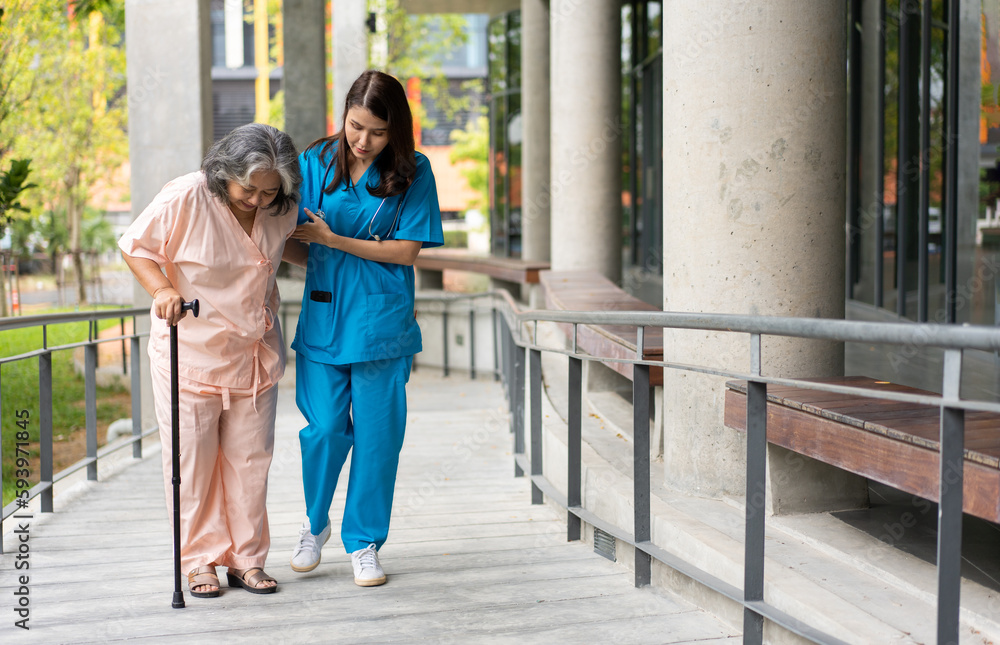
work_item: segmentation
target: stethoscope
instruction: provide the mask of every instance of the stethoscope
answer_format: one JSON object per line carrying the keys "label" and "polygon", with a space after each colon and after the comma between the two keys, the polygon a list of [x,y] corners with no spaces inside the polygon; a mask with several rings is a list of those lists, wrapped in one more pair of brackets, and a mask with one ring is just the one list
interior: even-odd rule
{"label": "stethoscope", "polygon": [[[321,186],[320,195],[316,216],[325,220],[325,214],[322,209],[323,201],[325,194],[325,189],[333,163],[330,163],[327,167]],[[368,236],[376,241],[383,241],[380,236],[372,231],[372,227],[376,218],[387,198],[383,198],[371,219],[368,226]],[[403,196],[401,194],[395,217],[386,234],[386,240],[391,235],[398,221],[399,216],[403,200]]]}

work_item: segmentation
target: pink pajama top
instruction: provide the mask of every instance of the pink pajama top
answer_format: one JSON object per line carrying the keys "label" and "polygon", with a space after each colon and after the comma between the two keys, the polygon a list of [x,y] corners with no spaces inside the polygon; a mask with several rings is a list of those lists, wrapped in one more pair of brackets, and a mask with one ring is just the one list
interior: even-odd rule
{"label": "pink pajama top", "polygon": [[[228,400],[229,390],[245,390],[253,394],[277,382],[284,373],[285,348],[276,314],[280,301],[275,276],[285,244],[297,224],[294,212],[276,216],[265,210],[258,213],[249,238],[227,206],[208,191],[205,175],[200,170],[170,181],[130,226],[119,241],[119,248],[130,256],[151,259],[158,264],[185,301],[199,299],[200,313],[198,319],[188,313],[178,324],[178,375],[205,385],[216,386]],[[154,365],[169,372],[169,327],[151,310],[149,354]]]}

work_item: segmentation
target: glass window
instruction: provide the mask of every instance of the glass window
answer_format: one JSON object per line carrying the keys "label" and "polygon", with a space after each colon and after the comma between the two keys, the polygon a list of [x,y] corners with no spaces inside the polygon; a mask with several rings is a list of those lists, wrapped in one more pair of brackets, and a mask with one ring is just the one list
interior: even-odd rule
{"label": "glass window", "polygon": [[[949,3],[942,0],[931,1],[931,21],[924,19],[923,4],[900,0],[884,0],[871,6],[861,3],[861,15],[851,16],[851,38],[856,40],[848,64],[852,96],[850,141],[855,142],[851,172],[858,187],[850,199],[852,231],[849,250],[852,297],[915,321],[996,324],[994,272],[982,270],[995,260],[977,232],[984,228],[993,187],[988,169],[980,183],[980,206],[975,216],[965,204],[968,197],[956,194],[960,206],[948,214],[949,190],[959,190],[969,182],[959,176],[959,186],[947,186],[946,159],[949,149],[946,134],[949,92],[955,92],[961,105],[975,93],[981,93],[985,115],[995,103],[989,79],[990,55],[999,64],[1000,16],[990,17],[989,3],[984,3],[982,40],[984,91],[972,86],[950,86],[960,80],[948,78]],[[981,149],[975,152],[979,168],[996,168],[996,144],[1000,142],[1000,132],[983,119],[980,126]],[[959,160],[959,172],[967,172],[969,156]],[[928,65],[924,59],[925,35],[929,38]],[[963,29],[960,36],[980,39]],[[973,148],[964,146],[958,150],[962,156]],[[961,288],[971,280],[973,288]],[[960,133],[967,125],[958,123]]]}
{"label": "glass window", "polygon": [[506,127],[506,96],[501,96],[491,101],[491,146],[490,151],[491,173],[491,221],[493,250],[495,255],[508,256],[507,212],[508,211],[507,192],[508,159],[506,147],[507,136]]}
{"label": "glass window", "polygon": [[505,257],[520,257],[522,249],[521,238],[521,195],[522,139],[520,83],[520,11],[514,11],[491,19],[488,30],[489,46],[488,56],[489,62],[488,98],[490,125],[490,194],[491,246],[494,255]]}
{"label": "glass window", "polygon": [[520,93],[512,93],[508,98],[508,113],[506,131],[508,157],[509,161],[507,183],[508,225],[508,236],[509,242],[508,253],[509,257],[521,257],[522,247],[521,237],[522,187],[522,123],[520,106],[521,100]]}
{"label": "glass window", "polygon": [[662,106],[662,3],[637,0],[623,6],[622,16],[623,70],[623,122],[629,137],[628,146],[623,152],[623,184],[626,188],[623,200],[626,270],[625,288],[650,303],[658,306],[662,303],[663,195],[662,132],[663,111]]}
{"label": "glass window", "polygon": [[220,2],[218,8],[214,2],[210,14],[211,34],[212,50],[212,66],[217,67],[225,67],[225,37],[224,12]]}
{"label": "glass window", "polygon": [[1000,324],[1000,281],[997,276],[1000,271],[1000,169],[998,155],[1000,143],[1000,101],[997,96],[1000,85],[1000,5],[984,2],[980,68],[981,72],[979,152],[980,177],[973,264],[972,285],[981,284],[981,288],[970,290],[973,294],[971,323]]}
{"label": "glass window", "polygon": [[488,51],[489,71],[489,90],[495,94],[503,91],[507,88],[506,25],[506,17],[502,16],[491,21],[488,29],[489,47]]}
{"label": "glass window", "polygon": [[521,28],[521,16],[519,10],[508,15],[506,35],[507,37],[507,61],[508,83],[507,87],[512,88],[520,88],[521,84],[521,48],[520,44]]}

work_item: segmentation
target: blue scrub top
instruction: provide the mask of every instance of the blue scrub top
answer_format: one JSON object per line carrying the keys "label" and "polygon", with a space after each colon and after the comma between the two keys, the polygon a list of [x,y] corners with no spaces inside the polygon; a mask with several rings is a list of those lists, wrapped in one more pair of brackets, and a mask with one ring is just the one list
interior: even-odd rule
{"label": "blue scrub top", "polygon": [[[414,315],[414,267],[371,261],[318,244],[310,244],[306,282],[301,311],[292,348],[312,361],[337,365],[410,356],[422,350],[421,335]],[[422,247],[440,246],[444,242],[435,180],[428,159],[421,153],[416,153],[416,174],[406,193],[383,200],[368,193],[367,185],[378,185],[379,174],[373,163],[358,183],[349,186],[345,179],[329,194],[322,194],[322,187],[332,179],[333,171],[327,175],[328,164],[336,162],[333,154],[320,158],[321,147],[302,152],[299,158],[303,178],[298,223],[307,222],[306,207],[314,213],[321,208],[333,233],[360,239],[372,239],[368,231],[385,239],[402,239],[422,242]],[[398,207],[398,221],[393,229]]]}

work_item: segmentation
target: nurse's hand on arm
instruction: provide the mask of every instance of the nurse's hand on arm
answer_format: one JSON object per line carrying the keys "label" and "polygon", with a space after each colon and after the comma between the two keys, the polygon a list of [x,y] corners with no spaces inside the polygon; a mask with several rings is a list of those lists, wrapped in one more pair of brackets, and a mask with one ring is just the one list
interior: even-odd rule
{"label": "nurse's hand on arm", "polygon": [[405,265],[413,264],[422,246],[422,242],[407,240],[362,240],[338,235],[330,230],[329,225],[306,208],[305,210],[310,222],[299,225],[291,237],[302,242],[319,244],[343,251],[367,260]]}
{"label": "nurse's hand on arm", "polygon": [[156,262],[147,258],[134,257],[122,252],[123,258],[140,284],[154,298],[154,312],[156,316],[164,320],[170,326],[177,324],[186,314],[181,307],[183,300],[181,296],[162,272]]}

